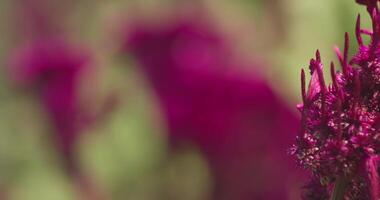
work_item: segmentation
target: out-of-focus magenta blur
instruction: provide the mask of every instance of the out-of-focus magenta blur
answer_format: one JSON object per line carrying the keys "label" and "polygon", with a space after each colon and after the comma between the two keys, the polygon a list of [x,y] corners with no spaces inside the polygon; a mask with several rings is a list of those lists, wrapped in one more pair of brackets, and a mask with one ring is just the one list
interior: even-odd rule
{"label": "out-of-focus magenta blur", "polygon": [[[322,0],[318,1],[276,0],[221,0],[171,1],[167,0],[147,1],[135,0],[123,1],[77,0],[0,0],[0,200],[195,200],[298,200],[307,176],[288,153],[300,126],[300,116],[295,107],[300,100],[299,89],[299,69],[308,64],[301,62],[312,56],[316,46],[323,52],[331,52],[330,44],[342,44],[340,32],[353,32],[353,25],[349,23],[355,19],[357,12],[364,12],[352,2]],[[326,59],[333,60],[333,54],[326,54]]]}

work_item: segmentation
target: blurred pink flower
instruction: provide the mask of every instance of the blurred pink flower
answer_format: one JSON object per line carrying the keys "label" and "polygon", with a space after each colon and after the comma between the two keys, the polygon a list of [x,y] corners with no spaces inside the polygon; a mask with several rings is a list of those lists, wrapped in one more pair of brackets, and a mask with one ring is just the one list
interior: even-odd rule
{"label": "blurred pink flower", "polygon": [[56,39],[48,40],[48,39],[34,42],[16,49],[12,56],[10,66],[12,79],[22,86],[33,89],[39,97],[49,116],[57,133],[55,136],[57,144],[62,152],[69,168],[74,167],[73,154],[73,146],[77,137],[81,131],[78,122],[78,118],[85,114],[79,109],[77,92],[79,81],[78,79],[81,72],[90,60],[90,53],[82,48],[77,47],[62,39]]}
{"label": "blurred pink flower", "polygon": [[104,116],[112,111],[117,101],[116,95],[110,95],[102,106],[99,113],[95,113],[79,104],[78,91],[82,73],[84,69],[94,70],[94,68],[86,68],[86,65],[91,64],[92,58],[92,52],[81,44],[72,44],[65,30],[65,20],[67,20],[70,8],[74,6],[74,2],[70,0],[66,1],[54,0],[16,0],[13,5],[15,17],[15,23],[16,27],[15,34],[20,34],[22,43],[11,53],[9,67],[11,79],[20,86],[31,89],[38,95],[50,118],[56,133],[55,136],[60,150],[63,154],[69,168],[74,167],[73,155],[74,145],[80,133],[83,132],[83,128],[87,127],[94,122],[104,118]]}
{"label": "blurred pink flower", "polygon": [[[69,0],[65,1],[57,0],[18,0],[14,2],[14,12],[15,16],[11,24],[16,25],[15,34],[20,36],[19,40],[23,42],[15,51],[11,53],[10,58],[9,68],[11,79],[21,87],[28,89],[38,96],[40,102],[45,110],[52,125],[53,132],[52,136],[58,153],[63,157],[63,164],[80,193],[81,199],[91,200],[100,199],[108,199],[101,186],[82,170],[79,165],[78,158],[75,149],[79,137],[84,133],[84,129],[89,127],[96,122],[103,120],[114,108],[117,102],[116,95],[109,95],[100,109],[95,109],[84,106],[79,99],[79,91],[83,73],[90,61],[92,61],[92,52],[78,44],[71,43],[67,36],[65,24],[68,18],[69,8],[73,6],[74,1]],[[87,68],[93,71],[94,68]]]}
{"label": "blurred pink flower", "polygon": [[229,49],[225,43],[223,37],[207,24],[203,24],[190,20],[184,20],[165,26],[151,26],[144,24],[135,25],[125,36],[125,50],[132,53],[145,72],[156,92],[160,100],[168,125],[170,143],[175,147],[183,143],[192,143],[200,148],[207,160],[214,177],[215,187],[213,199],[237,199],[241,200],[262,199],[290,199],[289,191],[294,185],[299,174],[294,171],[292,161],[288,158],[286,151],[297,131],[298,119],[262,78],[253,74],[245,74],[237,70],[239,63],[234,63]]}

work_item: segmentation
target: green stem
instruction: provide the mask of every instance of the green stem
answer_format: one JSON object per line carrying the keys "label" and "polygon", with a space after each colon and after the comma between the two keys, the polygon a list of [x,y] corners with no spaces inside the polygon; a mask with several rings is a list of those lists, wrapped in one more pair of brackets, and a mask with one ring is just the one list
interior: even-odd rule
{"label": "green stem", "polygon": [[345,191],[347,186],[348,182],[346,177],[340,177],[336,180],[332,195],[331,200],[343,200],[344,198]]}

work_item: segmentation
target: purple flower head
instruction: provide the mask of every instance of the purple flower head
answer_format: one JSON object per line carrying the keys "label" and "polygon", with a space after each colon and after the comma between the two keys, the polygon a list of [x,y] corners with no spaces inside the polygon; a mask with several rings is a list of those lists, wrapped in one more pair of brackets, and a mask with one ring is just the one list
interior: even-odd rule
{"label": "purple flower head", "polygon": [[[379,105],[380,99],[380,66],[379,62],[380,56],[379,52],[380,18],[379,11],[374,0],[374,5],[369,1],[359,1],[369,7],[375,6],[370,13],[373,24],[373,31],[365,30],[360,27],[360,16],[358,16],[356,27],[356,37],[360,49],[350,61],[348,57],[349,41],[349,34],[345,34],[345,45],[343,55],[338,48],[335,49],[342,68],[342,72],[336,72],[333,63],[331,63],[330,74],[332,78],[332,85],[326,86],[322,69],[323,65],[318,50],[315,59],[311,59],[310,64],[311,78],[307,92],[305,86],[305,72],[301,71],[302,93],[303,103],[298,106],[302,116],[302,129],[296,140],[296,144],[293,149],[299,163],[312,172],[315,179],[319,179],[322,185],[327,188],[334,186],[333,192],[329,194],[335,199],[380,199],[378,167],[380,148],[380,109]],[[371,41],[369,45],[363,44],[362,34],[370,35]]]}
{"label": "purple flower head", "polygon": [[[173,147],[177,147],[184,143],[190,143],[198,147],[203,153],[209,164],[215,183],[214,199],[237,199],[241,200],[260,199],[287,199],[289,185],[295,174],[291,170],[292,162],[285,154],[286,145],[291,143],[291,132],[296,130],[297,118],[277,96],[263,79],[257,74],[245,74],[237,70],[242,64],[233,60],[229,48],[220,34],[209,26],[190,20],[185,20],[162,27],[152,27],[145,25],[136,26],[127,34],[125,46],[135,57],[137,62],[146,74],[159,98],[169,131],[169,140]],[[280,163],[281,168],[276,167]],[[277,179],[281,176],[282,180]]]}
{"label": "purple flower head", "polygon": [[66,40],[60,39],[47,39],[34,42],[22,47],[18,48],[12,55],[10,63],[10,70],[12,78],[16,83],[24,87],[34,90],[39,97],[48,114],[51,119],[56,132],[56,141],[66,160],[68,165],[72,165],[73,147],[75,140],[80,132],[77,120],[81,112],[78,106],[78,99],[77,94],[78,84],[78,79],[81,72],[89,60],[89,54],[82,49],[69,44]]}

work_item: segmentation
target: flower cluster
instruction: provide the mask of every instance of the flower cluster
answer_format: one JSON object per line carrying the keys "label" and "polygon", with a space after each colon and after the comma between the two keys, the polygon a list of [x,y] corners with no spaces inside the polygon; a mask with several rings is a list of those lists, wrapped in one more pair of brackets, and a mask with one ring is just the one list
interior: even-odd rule
{"label": "flower cluster", "polygon": [[[302,125],[300,133],[297,137],[293,152],[301,166],[312,171],[314,178],[320,180],[320,185],[326,188],[335,188],[328,194],[334,198],[357,199],[379,199],[378,165],[380,150],[380,56],[380,14],[376,5],[377,1],[357,1],[358,3],[365,4],[370,12],[373,24],[373,31],[361,29],[359,15],[356,24],[356,38],[360,49],[350,61],[348,57],[349,47],[349,35],[345,34],[345,44],[343,54],[337,47],[335,51],[342,67],[341,73],[336,71],[333,63],[331,63],[330,72],[333,84],[327,85],[324,78],[322,61],[318,50],[315,59],[311,59],[310,64],[311,79],[307,91],[305,85],[305,72],[301,71],[302,95],[303,103],[297,106],[302,116]],[[369,35],[371,40],[369,45],[364,44],[362,35]],[[304,199],[320,199],[313,198],[309,191]],[[315,190],[315,186],[308,189]]]}

